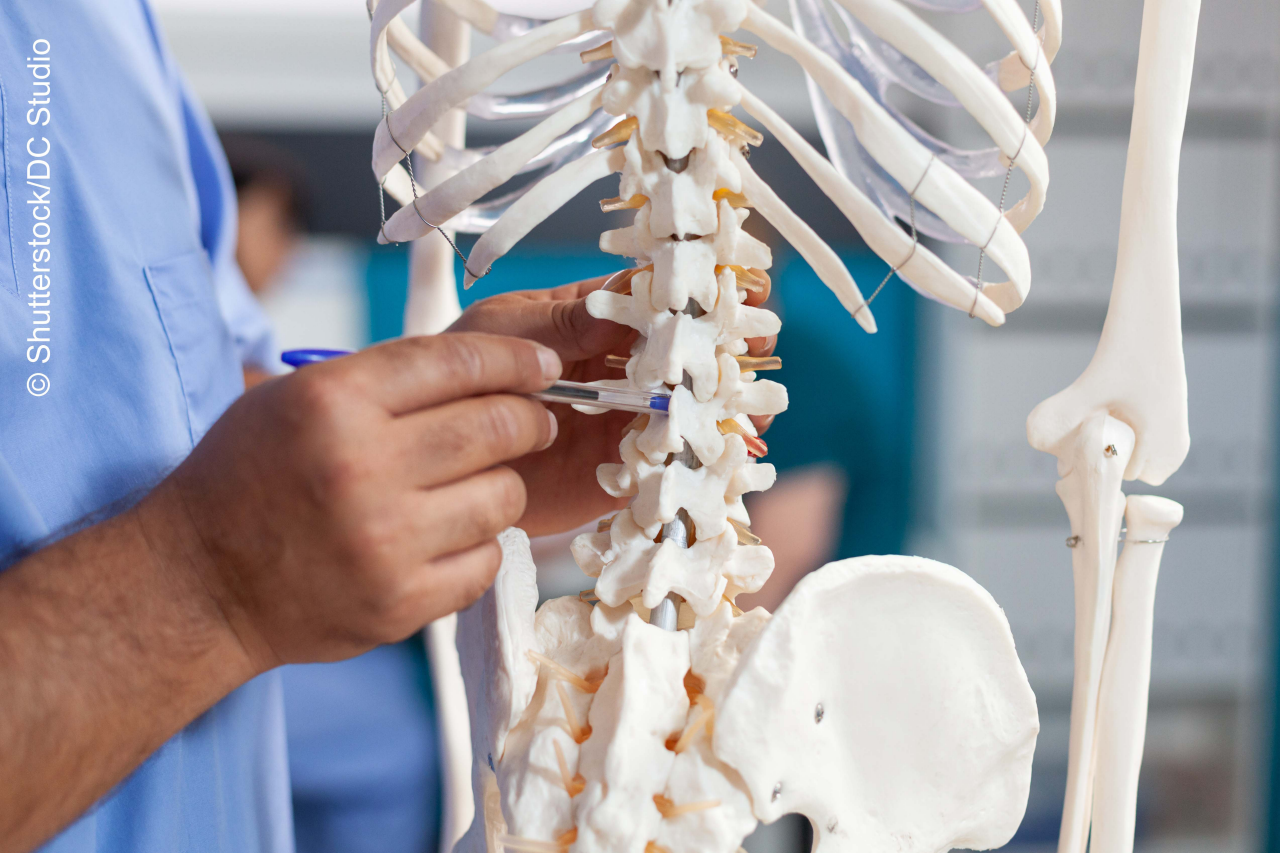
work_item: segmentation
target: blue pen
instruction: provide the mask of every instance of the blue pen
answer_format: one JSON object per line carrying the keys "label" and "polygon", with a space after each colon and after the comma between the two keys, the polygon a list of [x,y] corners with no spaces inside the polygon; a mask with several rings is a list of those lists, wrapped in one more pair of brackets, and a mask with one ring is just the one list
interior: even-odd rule
{"label": "blue pen", "polygon": [[[630,389],[604,387],[569,381],[557,381],[546,390],[528,395],[540,401],[646,413],[658,412],[667,413],[670,400],[670,394],[639,391]],[[282,362],[296,368],[304,365],[323,361],[350,354],[350,351],[327,349],[299,349],[286,351],[281,356]]]}

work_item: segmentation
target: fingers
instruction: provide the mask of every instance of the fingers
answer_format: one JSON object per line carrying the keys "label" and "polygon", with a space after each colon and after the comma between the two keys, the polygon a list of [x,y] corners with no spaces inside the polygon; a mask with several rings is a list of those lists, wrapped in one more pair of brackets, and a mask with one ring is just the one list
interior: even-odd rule
{"label": "fingers", "polygon": [[446,614],[464,609],[479,599],[492,584],[501,565],[502,551],[495,537],[476,545],[432,560],[421,574],[420,589],[412,598],[417,600],[425,618],[420,617],[419,626]]}
{"label": "fingers", "polygon": [[468,398],[398,418],[392,426],[399,450],[395,457],[405,460],[406,475],[414,486],[429,487],[449,483],[467,475],[548,447],[554,440],[558,430],[557,421],[542,404],[525,397],[502,394]]}
{"label": "fingers", "polygon": [[378,345],[351,356],[312,366],[298,373],[299,377],[314,383],[334,382],[340,386],[355,385],[393,414],[403,414],[465,397],[502,392],[528,393],[544,389],[559,376],[562,368],[559,356],[551,350],[527,340],[479,334],[451,334],[408,338]]}
{"label": "fingers", "polygon": [[501,565],[502,551],[495,537],[471,547],[431,559],[423,566],[414,568],[397,591],[395,604],[379,615],[379,622],[386,635],[378,637],[379,642],[399,642],[430,622],[470,606],[491,586]]}
{"label": "fingers", "polygon": [[525,511],[527,498],[524,482],[511,468],[496,466],[466,478],[422,492],[415,516],[421,520],[414,533],[420,539],[422,560],[435,559],[441,555],[468,549],[496,536],[500,532],[516,523]]}
{"label": "fingers", "polygon": [[771,291],[771,280],[766,271],[759,269],[752,269],[751,272],[764,281],[763,287],[756,290],[748,290],[744,304],[750,307],[758,307],[764,304],[769,298]]}
{"label": "fingers", "polygon": [[747,354],[752,357],[763,357],[772,355],[777,343],[777,334],[765,337],[749,338],[746,341],[748,348]]}
{"label": "fingers", "polygon": [[[764,357],[772,355],[777,343],[777,334],[771,336],[747,339],[748,355],[752,357]],[[770,427],[774,419],[773,414],[763,416],[749,416],[759,435],[763,435]]]}
{"label": "fingers", "polygon": [[763,435],[769,428],[774,421],[775,415],[753,415],[749,417],[758,434],[756,435]]}
{"label": "fingers", "polygon": [[592,317],[586,309],[585,295],[603,285],[604,279],[593,279],[544,292],[545,296],[509,294],[484,300],[473,305],[452,328],[506,335],[535,341],[555,350],[564,361],[579,361],[610,351],[618,346],[631,332],[627,327]]}

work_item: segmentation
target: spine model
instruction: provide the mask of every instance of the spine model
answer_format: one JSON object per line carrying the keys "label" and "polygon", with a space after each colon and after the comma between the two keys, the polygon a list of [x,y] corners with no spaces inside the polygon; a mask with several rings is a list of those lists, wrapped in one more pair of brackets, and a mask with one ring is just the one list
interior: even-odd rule
{"label": "spine model", "polygon": [[[628,427],[620,446],[622,463],[600,465],[598,481],[610,495],[633,497],[629,506],[572,544],[576,562],[596,581],[590,640],[568,644],[569,658],[542,662],[543,712],[525,717],[560,722],[532,731],[522,782],[502,778],[511,825],[503,844],[542,851],[534,839],[580,850],[661,853],[733,853],[756,823],[744,784],[709,748],[717,701],[736,653],[764,622],[764,613],[744,616],[731,603],[738,593],[758,590],[773,570],[773,554],[751,534],[742,494],[769,488],[776,477],[748,416],[780,414],[788,403],[783,385],[756,377],[755,369],[778,362],[748,357],[746,339],[776,334],[780,319],[757,305],[767,295],[770,249],[741,229],[750,209],[737,163],[761,136],[726,113],[738,101],[737,61],[755,50],[720,34],[737,29],[745,10],[739,2],[644,6],[643,18],[630,26],[616,19],[625,4],[596,5],[596,23],[614,30],[614,41],[596,51],[617,61],[602,97],[604,109],[622,120],[595,141],[600,147],[624,142],[619,197],[602,203],[606,209],[635,208],[634,224],[602,235],[601,249],[636,259],[639,264],[587,299],[591,314],[635,328],[640,334],[626,363],[627,387],[671,392],[669,416],[640,416]],[[506,742],[504,765],[521,751],[515,739]],[[545,788],[544,796],[528,796],[529,785]]]}
{"label": "spine model", "polygon": [[626,139],[619,197],[604,203],[638,209],[632,226],[603,234],[602,249],[636,258],[642,267],[615,278],[616,285],[588,297],[588,309],[595,316],[632,327],[640,333],[626,366],[628,386],[646,391],[663,390],[672,394],[668,417],[641,416],[633,422],[620,443],[623,462],[599,467],[600,486],[615,497],[632,496],[631,505],[606,523],[608,531],[581,537],[573,549],[581,568],[595,578],[599,601],[614,607],[633,599],[665,628],[675,629],[682,603],[702,618],[741,592],[758,590],[772,569],[772,555],[751,533],[741,495],[773,485],[773,466],[756,461],[767,453],[748,416],[780,414],[787,406],[786,390],[778,383],[756,378],[756,370],[779,362],[747,356],[747,338],[775,335],[781,327],[777,315],[758,306],[769,288],[770,250],[741,229],[750,208],[737,165],[749,144],[760,144],[760,135],[725,112],[737,102],[736,57],[755,50],[718,34],[739,24],[725,15],[736,3],[697,6],[702,14],[677,16],[653,5],[651,28],[680,28],[686,37],[672,40],[673,50],[656,50],[640,31],[616,36],[610,48],[619,62],[603,96],[606,110],[626,117],[596,141],[605,144]]}

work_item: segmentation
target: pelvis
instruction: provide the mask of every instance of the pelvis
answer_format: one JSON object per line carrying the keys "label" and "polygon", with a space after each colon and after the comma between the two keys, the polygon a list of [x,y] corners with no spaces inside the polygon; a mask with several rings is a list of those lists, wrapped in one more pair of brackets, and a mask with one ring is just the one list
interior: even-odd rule
{"label": "pelvis", "polygon": [[1003,613],[985,589],[954,567],[918,557],[872,556],[834,562],[804,578],[772,617],[761,609],[742,614],[727,601],[708,618],[684,614],[684,629],[669,633],[647,623],[639,603],[614,607],[570,597],[548,601],[536,610],[535,570],[522,532],[503,534],[504,562],[495,587],[460,617],[458,641],[471,710],[477,819],[458,847],[464,853],[556,853],[733,853],[756,825],[795,812],[809,817],[817,851],[936,853],[954,848],[983,849],[1004,845],[1017,829],[1025,810],[1038,723],[1036,704]]}

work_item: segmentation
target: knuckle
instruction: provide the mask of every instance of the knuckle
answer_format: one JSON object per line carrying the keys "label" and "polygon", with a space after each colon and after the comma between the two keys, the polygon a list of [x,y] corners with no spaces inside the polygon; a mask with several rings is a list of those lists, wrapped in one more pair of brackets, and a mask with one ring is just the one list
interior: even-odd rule
{"label": "knuckle", "polygon": [[580,319],[574,310],[574,302],[561,302],[554,305],[551,312],[552,325],[557,338],[564,341],[576,341],[579,336],[579,330]]}
{"label": "knuckle", "polygon": [[353,578],[375,601],[394,596],[396,590],[396,576],[395,569],[397,548],[389,531],[382,525],[375,523],[367,523],[358,526],[349,534],[347,546],[349,552]]}
{"label": "knuckle", "polygon": [[486,373],[487,361],[481,339],[473,335],[454,335],[444,344],[440,362],[453,383],[464,388],[474,387],[481,384]]}
{"label": "knuckle", "polygon": [[464,540],[468,546],[495,536],[516,522],[523,514],[526,498],[525,487],[519,476],[509,469],[499,467],[479,475],[478,487],[471,495],[466,507],[458,507],[458,518],[465,527]]}
{"label": "knuckle", "polygon": [[463,602],[462,607],[466,607],[478,600],[492,585],[501,565],[502,555],[500,546],[496,539],[491,539],[477,547],[468,556],[473,567],[472,571],[460,573],[460,587],[458,593]]}
{"label": "knuckle", "polygon": [[527,494],[524,482],[513,470],[501,465],[493,471],[492,482],[491,505],[500,530],[512,525],[523,515],[527,500]]}
{"label": "knuckle", "polygon": [[345,403],[345,390],[340,383],[326,373],[317,375],[308,371],[301,371],[290,378],[293,380],[294,406],[300,415],[310,419],[332,417],[342,410]]}
{"label": "knuckle", "polygon": [[516,452],[529,443],[529,438],[536,429],[530,420],[529,411],[530,406],[523,401],[512,397],[497,396],[486,402],[482,409],[479,427],[481,439],[492,452],[503,456]]}

